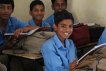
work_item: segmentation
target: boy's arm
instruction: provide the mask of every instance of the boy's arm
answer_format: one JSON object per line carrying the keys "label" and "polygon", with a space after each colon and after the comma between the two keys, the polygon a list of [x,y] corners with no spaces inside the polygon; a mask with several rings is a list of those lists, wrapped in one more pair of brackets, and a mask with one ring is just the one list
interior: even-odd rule
{"label": "boy's arm", "polygon": [[27,26],[26,27],[17,29],[14,33],[14,37],[18,38],[20,35],[20,33],[25,33],[29,31],[40,27],[34,26],[29,26],[31,25]]}

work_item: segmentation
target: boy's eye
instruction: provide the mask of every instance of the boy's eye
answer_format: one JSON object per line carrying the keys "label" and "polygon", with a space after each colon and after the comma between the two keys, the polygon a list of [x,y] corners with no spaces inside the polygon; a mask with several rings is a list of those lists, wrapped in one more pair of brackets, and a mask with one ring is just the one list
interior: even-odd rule
{"label": "boy's eye", "polygon": [[60,24],[60,27],[65,29],[68,28],[72,28],[74,26],[72,25],[67,26],[62,24],[61,26]]}
{"label": "boy's eye", "polygon": [[6,8],[11,9],[13,8],[9,6],[9,7]]}
{"label": "boy's eye", "polygon": [[66,26],[62,25],[61,26],[61,27],[66,28]]}
{"label": "boy's eye", "polygon": [[0,6],[1,11],[2,10],[7,9],[9,10],[13,8],[10,6],[4,7],[6,6]]}
{"label": "boy's eye", "polygon": [[36,12],[39,10],[37,9],[32,10]]}
{"label": "boy's eye", "polygon": [[42,12],[44,12],[44,9],[39,10]]}
{"label": "boy's eye", "polygon": [[64,28],[68,28],[64,25],[60,25],[60,27]]}
{"label": "boy's eye", "polygon": [[66,6],[66,4],[64,3],[60,4],[63,6]]}
{"label": "boy's eye", "polygon": [[54,6],[59,6],[59,4],[57,3],[55,3]]}
{"label": "boy's eye", "polygon": [[72,28],[74,26],[70,25],[69,28]]}

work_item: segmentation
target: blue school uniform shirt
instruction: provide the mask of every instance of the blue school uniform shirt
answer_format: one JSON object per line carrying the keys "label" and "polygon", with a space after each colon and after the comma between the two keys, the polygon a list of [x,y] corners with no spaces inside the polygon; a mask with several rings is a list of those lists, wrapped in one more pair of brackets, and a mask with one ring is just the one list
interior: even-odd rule
{"label": "blue school uniform shirt", "polygon": [[98,45],[101,44],[106,43],[106,30],[105,28],[102,34],[99,39],[98,44]]}
{"label": "blue school uniform shirt", "polygon": [[46,22],[50,24],[52,30],[53,32],[53,28],[54,20],[54,15],[53,14],[46,19],[45,20]]}
{"label": "blue school uniform shirt", "polygon": [[77,58],[76,55],[76,48],[72,40],[66,39],[65,42],[66,47],[65,48],[59,39],[57,35],[55,35],[50,39],[48,40],[42,45],[41,50],[42,55],[44,59],[45,67],[45,71],[69,71],[69,66],[73,61],[74,60]]}
{"label": "blue school uniform shirt", "polygon": [[[36,21],[35,23],[33,19],[32,19],[28,21],[28,24],[32,26],[36,26]],[[41,25],[39,26],[42,27],[47,27],[45,26],[50,27],[50,25],[44,21],[43,21]]]}
{"label": "blue school uniform shirt", "polygon": [[[50,27],[50,32],[52,30],[50,24],[49,24],[45,21],[43,21],[40,25],[40,27]],[[33,19],[32,19],[27,22],[27,23],[32,26],[36,26],[36,21],[35,23]]]}
{"label": "blue school uniform shirt", "polygon": [[3,34],[3,32],[2,32],[0,28],[0,47],[4,44],[4,33],[12,33],[15,32],[16,29],[26,27],[24,26],[28,26],[29,25],[19,20],[14,17],[10,17],[8,21],[8,23]]}
{"label": "blue school uniform shirt", "polygon": [[52,26],[53,28],[54,20],[54,15],[52,13],[52,15],[48,17],[45,21],[49,23],[51,27]]}

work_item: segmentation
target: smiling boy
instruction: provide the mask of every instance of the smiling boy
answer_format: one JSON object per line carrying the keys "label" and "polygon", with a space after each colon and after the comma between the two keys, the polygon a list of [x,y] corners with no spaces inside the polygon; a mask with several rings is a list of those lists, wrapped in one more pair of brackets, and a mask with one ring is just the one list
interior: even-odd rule
{"label": "smiling boy", "polygon": [[43,20],[45,12],[45,7],[43,2],[39,0],[35,0],[31,2],[30,7],[30,11],[29,12],[32,17],[32,19],[28,21],[28,24],[32,26],[39,27],[41,31],[50,31],[50,25],[44,21]]}
{"label": "smiling boy", "polygon": [[68,37],[72,34],[73,30],[74,19],[73,18],[71,14],[65,10],[64,10],[60,12],[56,12],[54,15],[54,22],[55,22],[54,26],[54,30],[56,33],[52,38],[48,40],[42,45],[41,52],[43,56],[44,60],[45,67],[45,71],[75,71],[75,70],[77,66],[76,59],[77,59],[76,52],[76,48],[72,40],[69,40]]}

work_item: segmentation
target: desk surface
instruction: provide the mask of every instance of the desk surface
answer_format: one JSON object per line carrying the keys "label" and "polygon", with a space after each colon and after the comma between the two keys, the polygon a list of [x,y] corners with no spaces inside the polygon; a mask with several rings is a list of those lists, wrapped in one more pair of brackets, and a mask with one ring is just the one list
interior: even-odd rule
{"label": "desk surface", "polygon": [[13,50],[3,50],[2,54],[3,53],[4,54],[16,56],[25,58],[32,59],[38,59],[43,57],[41,55],[40,52],[38,53],[39,52],[35,53],[31,53],[27,52],[23,53],[14,53]]}

